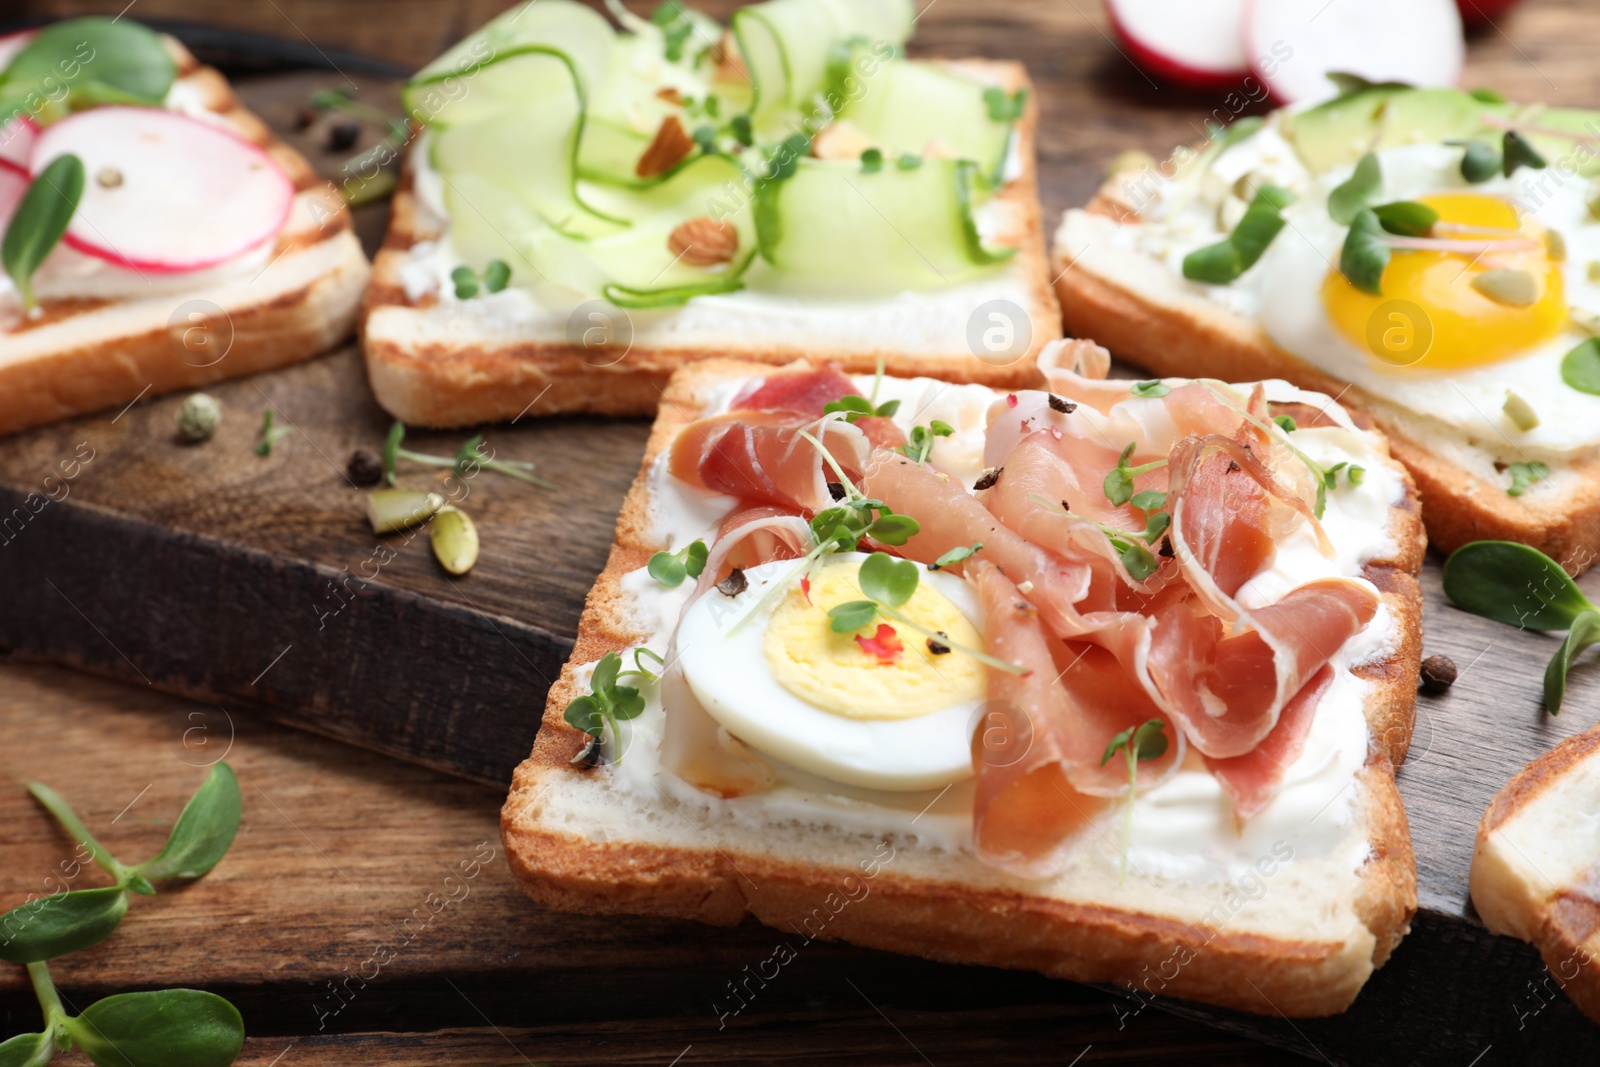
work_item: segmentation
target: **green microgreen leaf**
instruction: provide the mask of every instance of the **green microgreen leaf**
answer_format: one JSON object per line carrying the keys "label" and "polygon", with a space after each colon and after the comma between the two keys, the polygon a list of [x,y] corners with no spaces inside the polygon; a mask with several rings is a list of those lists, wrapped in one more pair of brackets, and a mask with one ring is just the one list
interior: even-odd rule
{"label": "green microgreen leaf", "polygon": [[1549,165],[1544,157],[1517,130],[1506,130],[1503,136],[1502,149],[1502,175],[1509,178],[1520,167],[1525,166],[1531,169],[1544,169]]}
{"label": "green microgreen leaf", "polygon": [[1544,675],[1544,688],[1545,708],[1550,715],[1558,715],[1564,698],[1567,675],[1575,658],[1584,650],[1600,641],[1600,612],[1586,610],[1574,618],[1567,634],[1548,664]]}
{"label": "green microgreen leaf", "polygon": [[478,294],[479,288],[479,281],[476,272],[471,268],[465,265],[460,265],[453,269],[450,276],[452,281],[456,298],[462,300],[470,299]]}
{"label": "green microgreen leaf", "polygon": [[1511,477],[1511,483],[1507,490],[1509,496],[1518,497],[1524,494],[1531,485],[1548,477],[1549,469],[1547,465],[1538,461],[1511,463],[1507,469]]}
{"label": "green microgreen leaf", "polygon": [[275,426],[274,412],[272,408],[263,409],[261,426],[258,432],[258,440],[254,447],[255,454],[264,457],[270,455],[277,442],[286,436],[294,432],[291,426]]}
{"label": "green microgreen leaf", "polygon": [[1470,97],[1479,102],[1489,104],[1503,104],[1508,102],[1506,97],[1498,91],[1490,87],[1479,87],[1470,91]]}
{"label": "green microgreen leaf", "polygon": [[583,732],[596,737],[601,735],[605,721],[600,702],[593,695],[584,695],[570,701],[563,715],[564,721]]}
{"label": "green microgreen leaf", "polygon": [[497,258],[489,261],[482,274],[484,288],[493,293],[503,291],[508,284],[512,274],[510,266],[503,260]]}
{"label": "green microgreen leaf", "polygon": [[1258,188],[1240,221],[1226,240],[1200,249],[1186,256],[1183,263],[1183,274],[1187,279],[1215,284],[1226,284],[1236,279],[1255,264],[1286,223],[1280,212],[1295,200],[1293,192],[1280,186],[1264,185]]}
{"label": "green microgreen leaf", "polygon": [[1133,441],[1120,454],[1117,466],[1107,473],[1103,481],[1103,490],[1108,500],[1115,506],[1121,506],[1128,503],[1132,499],[1134,491],[1134,479],[1139,475],[1166,465],[1166,460],[1159,460],[1136,467],[1129,468],[1128,463],[1136,446]]}
{"label": "green microgreen leaf", "polygon": [[908,438],[908,444],[899,450],[918,464],[926,462],[930,456],[936,438],[952,436],[955,428],[940,420],[932,420],[928,426],[913,426]]}
{"label": "green microgreen leaf", "polygon": [[908,171],[915,170],[921,167],[923,161],[921,156],[914,153],[907,152],[901,154],[896,161],[897,170]]}
{"label": "green microgreen leaf", "polygon": [[825,414],[844,413],[846,421],[852,423],[860,417],[873,414],[873,407],[871,402],[867,397],[856,394],[848,394],[836,400],[827,402],[824,406],[823,410]]}
{"label": "green microgreen leaf", "polygon": [[15,1036],[0,1043],[0,1067],[44,1067],[53,1057],[55,1047],[51,1032],[35,1032]]}
{"label": "green microgreen leaf", "polygon": [[1416,201],[1398,201],[1376,206],[1373,211],[1384,230],[1392,234],[1409,237],[1425,237],[1431,234],[1433,226],[1438,222],[1439,216],[1435,209]]}
{"label": "green microgreen leaf", "polygon": [[1120,546],[1119,558],[1131,577],[1136,581],[1144,581],[1159,569],[1159,564],[1154,555],[1146,545],[1135,542],[1127,542]]}
{"label": "green microgreen leaf", "polygon": [[163,990],[113,995],[89,1005],[79,1016],[62,1020],[73,1040],[98,1067],[227,1067],[239,1056],[245,1036],[241,1015],[228,1001],[211,993],[187,989]]}
{"label": "green microgreen leaf", "polygon": [[1356,289],[1374,295],[1382,295],[1381,280],[1392,254],[1384,238],[1384,229],[1372,209],[1363,209],[1355,215],[1341,252],[1340,271]]}
{"label": "green microgreen leaf", "polygon": [[1023,116],[1026,99],[1026,90],[1020,89],[1010,95],[996,85],[984,89],[983,98],[990,121],[1003,124],[1015,122]]}
{"label": "green microgreen leaf", "polygon": [[866,527],[866,534],[879,542],[896,547],[902,546],[913,536],[920,531],[920,523],[911,516],[885,512]]}
{"label": "green microgreen leaf", "polygon": [[1464,149],[1460,170],[1463,179],[1472,184],[1477,184],[1487,181],[1501,172],[1502,166],[1502,154],[1491,145],[1482,141],[1447,141],[1446,144]]}
{"label": "green microgreen leaf", "polygon": [[84,949],[105,939],[116,929],[126,912],[129,898],[126,890],[117,886],[71,891],[22,904],[0,916],[0,959],[17,964],[35,963]]}
{"label": "green microgreen leaf", "polygon": [[1353,487],[1360,486],[1364,480],[1365,468],[1357,465],[1352,464],[1347,468],[1346,473],[1348,484]]}
{"label": "green microgreen leaf", "polygon": [[882,151],[877,148],[868,148],[861,154],[860,159],[862,173],[866,174],[879,173],[883,167],[884,159]]}
{"label": "green microgreen leaf", "polygon": [[1155,511],[1149,515],[1144,532],[1142,536],[1147,545],[1153,544],[1166,533],[1170,526],[1171,520],[1170,514],[1165,511]]}
{"label": "green microgreen leaf", "polygon": [[1292,416],[1284,415],[1275,416],[1272,421],[1282,429],[1286,433],[1294,432],[1297,428],[1297,424]]}
{"label": "green microgreen leaf", "polygon": [[1561,368],[1562,379],[1570,387],[1581,392],[1593,395],[1600,395],[1600,338],[1592,337],[1583,341],[1566,354],[1562,361]]}
{"label": "green microgreen leaf", "polygon": [[749,114],[745,113],[733,116],[728,123],[730,131],[738,142],[745,147],[751,147],[754,143],[752,120]]}
{"label": "green microgreen leaf", "polygon": [[793,176],[798,168],[799,160],[810,152],[811,144],[810,138],[804,134],[793,134],[772,148],[767,157],[765,182],[782,182]]}
{"label": "green microgreen leaf", "polygon": [[[635,718],[644,711],[646,701],[636,687],[619,684],[622,665],[621,656],[614,650],[603,655],[591,673],[591,693],[572,699],[562,715],[568,724],[597,739],[601,737],[607,724],[611,727],[613,738],[617,736],[617,721]],[[651,672],[643,672],[652,677]]]}
{"label": "green microgreen leaf", "polygon": [[132,20],[88,17],[64,20],[45,26],[13,57],[0,76],[0,100],[14,101],[0,118],[0,126],[19,110],[39,108],[34,117],[52,121],[75,109],[95,103],[161,105],[176,78],[176,66],[159,35]]}
{"label": "green microgreen leaf", "polygon": [[969,558],[984,547],[980,541],[970,546],[958,546],[949,550],[942,554],[932,563],[927,565],[930,571],[936,571],[963,561]]}
{"label": "green microgreen leaf", "polygon": [[870,600],[844,602],[829,610],[830,628],[834,633],[851,633],[870,625],[877,615],[878,606]]}
{"label": "green microgreen leaf", "polygon": [[1369,151],[1363,155],[1356,165],[1351,177],[1331,191],[1328,198],[1328,209],[1330,217],[1340,225],[1349,225],[1360,211],[1369,207],[1372,200],[1381,192],[1383,181],[1381,167],[1376,155]]}
{"label": "green microgreen leaf", "polygon": [[703,540],[696,540],[677,552],[658,551],[648,561],[647,570],[650,575],[667,588],[677,588],[688,577],[699,578],[708,557],[708,548]]}
{"label": "green microgreen leaf", "polygon": [[859,573],[860,586],[864,595],[873,601],[892,607],[899,607],[906,603],[915,592],[919,579],[917,566],[910,560],[898,559],[882,552],[874,552],[862,563]]}
{"label": "green microgreen leaf", "polygon": [[1165,507],[1166,501],[1166,493],[1158,490],[1144,490],[1132,496],[1130,502],[1134,507],[1147,512],[1155,512]]}
{"label": "green microgreen leaf", "polygon": [[56,158],[34,178],[15,209],[0,241],[0,264],[15,284],[23,300],[25,309],[31,313],[36,307],[32,286],[33,276],[67,230],[81,199],[85,182],[85,168],[77,155],[68,154]]}
{"label": "green microgreen leaf", "polygon": [[152,859],[131,869],[137,875],[154,880],[199,878],[213,869],[229,850],[238,829],[242,806],[241,794],[235,774],[225,761],[213,765],[207,778],[186,804],[160,853]]}
{"label": "green microgreen leaf", "polygon": [[1447,559],[1443,571],[1443,589],[1448,598],[1463,610],[1516,627],[1542,631],[1567,629],[1581,613],[1597,610],[1558,563],[1535,548],[1507,541],[1477,541],[1459,548]]}
{"label": "green microgreen leaf", "polygon": [[712,124],[700,124],[693,130],[691,136],[703,153],[708,155],[717,153],[717,130]]}
{"label": "green microgreen leaf", "polygon": [[1171,391],[1170,386],[1159,380],[1145,381],[1135,383],[1129,390],[1135,396],[1146,398],[1158,398],[1168,395]]}
{"label": "green microgreen leaf", "polygon": [[1185,256],[1182,266],[1183,276],[1189,280],[1221,285],[1235,281],[1243,272],[1237,250],[1230,240],[1224,240],[1201,248]]}
{"label": "green microgreen leaf", "polygon": [[685,46],[694,29],[693,23],[689,19],[685,18],[665,28],[663,32],[664,42],[664,56],[667,61],[675,63],[681,61],[684,55]]}

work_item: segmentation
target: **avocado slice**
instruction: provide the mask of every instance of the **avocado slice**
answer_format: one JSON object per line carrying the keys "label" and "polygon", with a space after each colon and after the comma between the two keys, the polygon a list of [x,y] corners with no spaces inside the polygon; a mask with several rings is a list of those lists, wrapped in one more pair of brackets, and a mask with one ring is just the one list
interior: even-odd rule
{"label": "avocado slice", "polygon": [[1457,89],[1419,89],[1391,86],[1375,86],[1357,90],[1308,111],[1285,116],[1284,133],[1308,168],[1315,173],[1356,162],[1365,151],[1401,145],[1472,139],[1498,140],[1501,131],[1483,125],[1483,114],[1510,115],[1515,107],[1504,103],[1487,103]]}
{"label": "avocado slice", "polygon": [[1280,121],[1280,132],[1295,148],[1302,161],[1312,173],[1319,174],[1342,164],[1352,164],[1371,147],[1382,113],[1390,99],[1406,89],[1384,86],[1373,86],[1344,94],[1335,99],[1301,112],[1284,112]]}
{"label": "avocado slice", "polygon": [[1581,141],[1539,133],[1525,133],[1527,138],[1552,166],[1562,165],[1585,177],[1600,175],[1600,144],[1590,139],[1600,138],[1600,111],[1570,108],[1545,108],[1529,115],[1528,120],[1531,125],[1550,130],[1567,131],[1585,139]]}

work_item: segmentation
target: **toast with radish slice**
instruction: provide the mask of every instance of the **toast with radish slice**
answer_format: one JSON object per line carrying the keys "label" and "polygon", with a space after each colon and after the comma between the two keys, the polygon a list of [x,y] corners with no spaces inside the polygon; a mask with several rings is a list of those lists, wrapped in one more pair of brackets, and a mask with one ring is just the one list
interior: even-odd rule
{"label": "toast with radish slice", "polygon": [[411,424],[449,426],[569,411],[638,414],[654,411],[670,373],[697,358],[731,356],[777,363],[816,354],[864,371],[882,360],[892,372],[1007,385],[1028,382],[1036,355],[1060,330],[1046,275],[1033,159],[1037,106],[1024,70],[1012,63],[909,61],[901,49],[915,16],[909,0],[782,0],[741,9],[727,29],[685,8],[666,26],[633,18],[615,4],[622,31],[574,0],[543,0],[515,9],[455,46],[411,81],[407,107],[427,127],[410,152],[366,305],[363,333],[370,382],[382,406]]}
{"label": "toast with radish slice", "polygon": [[[572,658],[551,690],[534,753],[519,767],[501,816],[508,861],[524,889],[540,904],[589,914],[644,913],[732,926],[749,914],[774,927],[783,954],[823,937],[948,961],[1037,970],[1061,978],[1122,983],[1142,1002],[1163,995],[1299,1017],[1343,1011],[1404,933],[1416,902],[1409,835],[1393,776],[1410,738],[1420,636],[1421,530],[1409,476],[1335,403],[1275,381],[1258,389],[1173,380],[1142,388],[1065,371],[1104,369],[1104,350],[1069,341],[1044,353],[1049,392],[842,373],[837,367],[712,360],[679,371],[669,385],[604,572],[589,597]],[[1301,614],[1289,631],[1319,647],[1314,675],[1277,716],[1229,738],[1239,704],[1206,679],[1204,639],[1176,659],[1161,630],[1197,620],[1202,587],[1217,606],[1255,604],[1246,643],[1278,627],[1267,616],[1354,596],[1360,611]],[[1307,509],[1252,552],[1229,517],[1259,509],[1267,456]],[[1134,595],[1102,614],[1079,581],[1084,567]],[[1346,471],[1317,510],[1304,462]],[[1217,714],[1185,715],[1181,693],[1214,694]],[[1210,520],[1230,530],[1216,557],[1196,538]],[[714,1009],[737,1012],[736,994]]]}
{"label": "toast with radish slice", "polygon": [[[221,73],[198,63],[176,40],[121,22],[108,32],[102,20],[79,20],[0,41],[0,89],[13,65],[38,63],[28,45],[87,23],[82,35],[96,54],[128,41],[145,41],[171,64],[170,83],[158,105],[124,103],[68,107],[44,97],[12,114],[0,130],[0,222],[11,229],[24,226],[38,178],[71,156],[84,180],[58,243],[32,268],[0,277],[0,434],[129,403],[139,398],[266,370],[320,354],[350,335],[370,270],[339,194],[237,100]],[[102,70],[86,59],[83,76]]]}
{"label": "toast with radish slice", "polygon": [[1600,848],[1594,833],[1594,813],[1600,806],[1600,726],[1569,738],[1530,763],[1495,796],[1480,822],[1469,879],[1474,907],[1490,931],[1534,943],[1558,985],[1590,1019],[1600,1024],[1600,880]]}

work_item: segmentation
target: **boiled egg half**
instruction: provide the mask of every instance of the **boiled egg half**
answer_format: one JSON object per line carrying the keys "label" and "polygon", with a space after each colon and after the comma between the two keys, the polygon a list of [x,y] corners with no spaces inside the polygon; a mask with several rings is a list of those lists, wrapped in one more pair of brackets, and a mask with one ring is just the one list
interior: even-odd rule
{"label": "boiled egg half", "polygon": [[794,559],[763,564],[745,572],[747,587],[734,598],[712,590],[688,608],[680,624],[677,646],[686,681],[709,714],[737,738],[761,752],[804,771],[847,785],[890,791],[935,789],[973,776],[970,740],[985,700],[986,667],[953,646],[981,650],[981,611],[965,582],[943,572],[921,572],[915,594],[897,610],[923,628],[947,635],[951,651],[935,652],[921,631],[881,616],[851,634],[831,630],[829,609],[862,598],[857,576],[866,553],[833,556],[808,574]]}

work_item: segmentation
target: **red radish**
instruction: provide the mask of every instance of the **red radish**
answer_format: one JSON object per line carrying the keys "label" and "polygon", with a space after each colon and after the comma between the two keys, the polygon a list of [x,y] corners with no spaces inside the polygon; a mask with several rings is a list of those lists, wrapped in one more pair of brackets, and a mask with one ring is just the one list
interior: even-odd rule
{"label": "red radish", "polygon": [[23,30],[0,36],[0,73],[8,66],[15,55],[32,40],[37,30]]}
{"label": "red radish", "polygon": [[1246,0],[1104,0],[1111,24],[1135,63],[1152,76],[1196,91],[1237,88],[1250,71],[1250,62],[1245,53],[1242,28]]}
{"label": "red radish", "polygon": [[12,169],[25,176],[29,173],[28,167],[32,146],[39,133],[39,126],[25,115],[19,115],[0,129],[0,169]]}
{"label": "red radish", "polygon": [[[1465,50],[1461,17],[1453,0],[1250,0],[1245,16],[1245,44],[1260,75],[1276,99],[1285,104],[1320,101],[1337,95],[1337,88],[1326,76],[1331,72],[1348,72],[1375,81],[1398,81],[1420,86],[1453,86],[1460,76]],[[1266,57],[1278,57],[1270,65]]]}
{"label": "red radish", "polygon": [[1472,25],[1482,25],[1490,23],[1519,3],[1521,0],[1457,0],[1462,17],[1465,22]]}
{"label": "red radish", "polygon": [[30,180],[24,172],[14,169],[0,168],[0,234],[3,234],[5,228],[30,184]]}
{"label": "red radish", "polygon": [[45,128],[36,139],[29,162],[35,175],[56,157],[72,152],[82,159],[88,178],[81,203],[63,239],[73,248],[116,264],[150,272],[179,272],[209,267],[235,257],[272,238],[282,228],[294,200],[295,186],[265,151],[217,125],[159,108],[108,106],[77,112]]}

